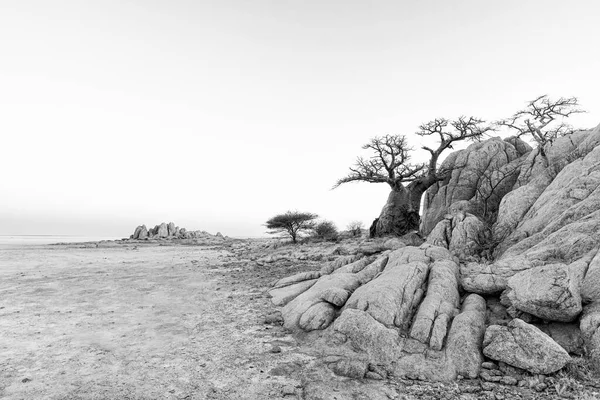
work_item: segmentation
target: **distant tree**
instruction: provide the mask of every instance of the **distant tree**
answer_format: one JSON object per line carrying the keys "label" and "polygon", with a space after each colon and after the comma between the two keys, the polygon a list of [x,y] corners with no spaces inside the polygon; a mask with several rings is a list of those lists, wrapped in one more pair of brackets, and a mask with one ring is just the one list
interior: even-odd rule
{"label": "distant tree", "polygon": [[277,215],[269,219],[265,224],[268,229],[270,229],[269,234],[276,234],[284,232],[288,234],[295,244],[299,235],[303,231],[309,231],[315,228],[314,220],[319,217],[317,214],[294,211],[287,211],[286,213]]}
{"label": "distant tree", "polygon": [[338,235],[338,230],[335,224],[331,221],[324,221],[318,222],[314,228],[314,233],[317,238],[328,240],[333,240],[337,239]]}
{"label": "distant tree", "polygon": [[373,152],[370,158],[359,157],[347,176],[337,181],[333,188],[349,182],[360,181],[374,183],[385,183],[390,186],[391,192],[376,224],[376,236],[382,236],[392,234],[400,236],[419,228],[419,211],[422,195],[430,187],[437,182],[444,179],[450,171],[440,170],[438,165],[441,154],[447,149],[452,149],[455,142],[466,140],[480,141],[493,128],[480,119],[463,116],[455,120],[440,118],[421,125],[416,134],[423,137],[432,136],[438,138],[438,145],[435,149],[424,145],[422,148],[431,154],[427,163],[414,164],[410,163],[412,149],[408,145],[405,135],[387,135],[374,138],[362,148]]}
{"label": "distant tree", "polygon": [[354,236],[359,236],[362,234],[362,230],[364,226],[363,222],[359,221],[351,221],[347,226],[347,230]]}
{"label": "distant tree", "polygon": [[580,109],[577,97],[560,98],[556,100],[552,100],[546,95],[542,95],[529,102],[526,108],[517,112],[509,118],[498,121],[497,125],[507,127],[515,131],[517,137],[528,135],[537,143],[541,153],[544,157],[544,146],[559,137],[568,135],[574,132],[573,127],[565,123],[564,120],[574,114],[586,112]]}

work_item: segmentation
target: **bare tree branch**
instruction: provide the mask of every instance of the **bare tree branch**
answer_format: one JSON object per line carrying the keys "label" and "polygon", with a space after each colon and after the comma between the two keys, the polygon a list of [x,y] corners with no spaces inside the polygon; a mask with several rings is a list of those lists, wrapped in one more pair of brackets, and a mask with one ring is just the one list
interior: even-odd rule
{"label": "bare tree branch", "polygon": [[452,143],[464,140],[479,140],[494,129],[482,120],[474,117],[461,116],[456,120],[451,121],[443,118],[438,118],[419,126],[419,130],[415,133],[420,136],[437,136],[439,143],[438,147],[434,149],[426,146],[421,147],[430,153],[430,162],[415,165],[410,162],[410,154],[412,150],[408,145],[406,137],[402,135],[388,135],[373,138],[370,142],[363,146],[363,149],[372,151],[373,155],[369,160],[359,157],[347,176],[337,181],[334,188],[344,183],[359,181],[374,183],[386,183],[395,190],[404,183],[410,183],[415,186],[427,188],[439,180],[444,178],[447,172],[438,173],[438,161],[441,154],[447,149],[452,149]]}
{"label": "bare tree branch", "polygon": [[579,108],[578,99],[575,97],[561,97],[556,100],[552,100],[546,95],[542,95],[533,100],[528,103],[526,108],[515,113],[513,116],[496,122],[497,126],[503,126],[516,131],[516,136],[519,137],[526,135],[530,135],[538,144],[541,149],[548,143],[552,143],[556,138],[572,134],[575,130],[569,125],[562,120],[574,114],[586,112]]}

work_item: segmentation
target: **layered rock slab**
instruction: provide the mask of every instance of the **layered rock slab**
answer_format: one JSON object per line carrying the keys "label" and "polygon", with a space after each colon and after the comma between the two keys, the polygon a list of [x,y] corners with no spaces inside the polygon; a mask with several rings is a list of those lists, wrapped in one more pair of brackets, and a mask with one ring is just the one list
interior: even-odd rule
{"label": "layered rock slab", "polygon": [[454,320],[448,334],[447,344],[443,350],[436,350],[416,340],[398,334],[398,329],[385,327],[366,312],[354,309],[346,309],[332,326],[330,334],[334,337],[338,345],[340,341],[348,348],[360,352],[353,357],[371,365],[377,365],[388,373],[397,376],[423,380],[444,381],[453,380],[460,375],[474,378],[478,376],[482,361],[481,344],[485,329],[485,300],[476,294],[465,298],[461,312]]}
{"label": "layered rock slab", "polygon": [[382,255],[373,262],[363,267],[356,273],[341,272],[322,276],[304,292],[298,295],[281,309],[284,320],[284,327],[293,331],[307,331],[318,330],[327,328],[337,315],[338,311],[346,302],[352,293],[358,288],[375,277],[386,265],[388,261],[388,255]]}
{"label": "layered rock slab", "polygon": [[328,275],[322,276],[307,290],[288,303],[282,310],[285,327],[297,332],[311,332],[312,337],[319,344],[314,344],[313,351],[317,351],[327,360],[336,360],[330,366],[336,373],[354,377],[384,377],[390,374],[428,380],[453,380],[459,375],[473,377],[478,375],[482,359],[481,346],[485,329],[486,300],[477,295],[468,295],[461,304],[458,288],[458,267],[452,254],[446,249],[428,244],[417,247],[405,247],[380,256],[370,264],[361,259],[337,267]]}
{"label": "layered rock slab", "polygon": [[345,307],[361,310],[366,312],[379,322],[388,327],[396,326],[406,331],[409,327],[414,310],[419,304],[424,292],[424,286],[429,270],[429,258],[419,249],[412,247],[407,247],[390,253],[388,263],[380,276],[356,290],[348,300]]}

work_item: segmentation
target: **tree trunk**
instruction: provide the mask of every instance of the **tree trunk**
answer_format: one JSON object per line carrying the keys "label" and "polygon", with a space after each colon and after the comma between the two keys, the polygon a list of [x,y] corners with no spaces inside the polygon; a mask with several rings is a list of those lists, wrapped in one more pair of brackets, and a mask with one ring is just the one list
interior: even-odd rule
{"label": "tree trunk", "polygon": [[416,211],[412,209],[410,200],[411,196],[408,190],[402,186],[397,189],[393,189],[389,194],[388,199],[379,216],[376,227],[376,236],[385,236],[392,235],[401,236],[416,229],[418,230],[419,224],[419,220],[418,207]]}
{"label": "tree trunk", "polygon": [[387,236],[389,235],[402,236],[412,231],[419,230],[420,218],[419,212],[422,195],[436,180],[427,176],[425,179],[413,181],[406,187],[400,185],[392,190],[385,205],[382,210],[377,222],[375,236]]}

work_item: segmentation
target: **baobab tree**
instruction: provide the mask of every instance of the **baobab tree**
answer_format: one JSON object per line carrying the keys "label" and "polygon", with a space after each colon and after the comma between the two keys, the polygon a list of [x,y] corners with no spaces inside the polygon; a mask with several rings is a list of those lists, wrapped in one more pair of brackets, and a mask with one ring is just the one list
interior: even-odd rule
{"label": "baobab tree", "polygon": [[422,195],[430,187],[447,176],[451,171],[439,169],[439,158],[446,149],[451,149],[454,143],[465,140],[478,141],[493,128],[478,118],[463,116],[455,120],[441,118],[422,124],[416,134],[422,137],[434,136],[439,140],[436,148],[421,146],[430,155],[428,163],[410,163],[412,151],[404,135],[387,135],[374,138],[362,148],[373,151],[373,155],[368,158],[359,157],[347,176],[337,181],[333,188],[345,183],[360,181],[374,183],[385,183],[390,186],[391,192],[372,230],[375,236],[394,235],[400,236],[419,228],[420,217],[419,212]]}
{"label": "baobab tree", "polygon": [[564,120],[574,114],[586,112],[579,108],[578,99],[575,97],[561,97],[556,100],[552,100],[546,95],[542,95],[529,102],[526,108],[517,112],[509,118],[498,121],[497,125],[507,127],[516,132],[516,137],[529,136],[537,143],[541,155],[545,157],[544,147],[559,137],[569,135],[575,131],[572,127],[564,122]]}

